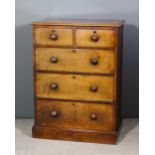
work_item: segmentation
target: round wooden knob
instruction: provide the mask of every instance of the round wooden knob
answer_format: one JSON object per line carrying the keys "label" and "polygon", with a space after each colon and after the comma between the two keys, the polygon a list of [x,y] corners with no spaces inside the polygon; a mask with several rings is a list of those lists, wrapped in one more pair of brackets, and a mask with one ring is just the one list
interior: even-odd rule
{"label": "round wooden knob", "polygon": [[51,63],[57,63],[58,62],[58,58],[56,57],[51,57],[50,60]]}
{"label": "round wooden knob", "polygon": [[91,114],[90,117],[90,119],[95,120],[97,120],[97,115],[95,114]]}
{"label": "round wooden knob", "polygon": [[97,65],[98,63],[98,59],[96,58],[92,58],[90,61],[92,65]]}
{"label": "round wooden knob", "polygon": [[58,39],[58,35],[56,34],[52,34],[49,36],[49,40],[50,39],[54,41]]}
{"label": "round wooden knob", "polygon": [[51,83],[50,88],[53,90],[57,90],[58,88],[58,84],[56,83]]}
{"label": "round wooden knob", "polygon": [[52,118],[56,118],[58,116],[58,112],[54,110],[54,111],[51,112],[50,115]]}
{"label": "round wooden knob", "polygon": [[97,42],[99,39],[99,37],[95,34],[94,33],[91,37],[91,40],[95,42]]}
{"label": "round wooden knob", "polygon": [[91,86],[90,89],[92,92],[97,92],[98,89],[97,86]]}

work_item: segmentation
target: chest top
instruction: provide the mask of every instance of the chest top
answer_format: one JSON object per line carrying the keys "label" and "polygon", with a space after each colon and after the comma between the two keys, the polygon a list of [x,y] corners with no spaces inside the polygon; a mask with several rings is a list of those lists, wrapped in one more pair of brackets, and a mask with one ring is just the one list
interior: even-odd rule
{"label": "chest top", "polygon": [[58,19],[60,20],[54,19],[46,19],[46,20],[35,22],[32,23],[33,26],[40,26],[38,25],[46,26],[44,25],[48,26],[53,25],[70,26],[101,26],[116,27],[121,27],[124,23],[126,21],[122,20],[95,20],[75,19],[77,20],[71,19],[60,19],[62,20]]}

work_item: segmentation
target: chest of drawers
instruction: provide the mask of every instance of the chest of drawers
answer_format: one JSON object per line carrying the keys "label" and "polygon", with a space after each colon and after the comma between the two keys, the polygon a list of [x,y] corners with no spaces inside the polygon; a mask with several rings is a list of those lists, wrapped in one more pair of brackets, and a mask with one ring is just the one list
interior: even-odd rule
{"label": "chest of drawers", "polygon": [[33,41],[33,53],[34,75],[34,102],[35,119],[33,129],[32,128],[33,137],[38,138],[69,140],[89,142],[106,143],[116,144],[116,142],[120,127],[121,121],[121,71],[122,51],[123,21],[88,21],[84,20],[80,21],[68,20],[53,20],[49,21],[37,22],[32,23]]}

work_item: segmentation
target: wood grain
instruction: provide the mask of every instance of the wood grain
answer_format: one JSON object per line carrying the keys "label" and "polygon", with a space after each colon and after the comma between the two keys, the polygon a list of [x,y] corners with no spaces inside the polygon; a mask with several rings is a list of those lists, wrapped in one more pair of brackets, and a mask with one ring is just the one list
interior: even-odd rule
{"label": "wood grain", "polygon": [[[108,50],[98,50],[84,49],[86,50],[80,49],[68,49],[50,48],[37,48],[36,51],[36,68],[37,70],[54,71],[62,71],[71,72],[96,73],[109,74],[113,74],[114,72],[114,51]],[[56,57],[57,58],[57,62],[55,63],[53,63],[50,61],[52,57]],[[98,64],[94,65],[90,62],[94,59],[98,60]]]}
{"label": "wood grain", "polygon": [[[97,30],[92,29],[88,30],[87,28],[87,30],[83,29],[77,29],[76,32],[76,43],[77,47],[103,47],[101,48],[105,47],[114,48],[115,46],[115,31],[111,30]],[[96,35],[97,37],[98,35],[99,40],[97,42],[93,42],[91,39],[91,36],[94,35],[94,30]]]}
{"label": "wood grain", "polygon": [[[36,28],[36,44],[39,45],[51,45],[62,46],[60,45],[67,46],[72,46],[73,43],[72,38],[73,38],[72,33],[72,29],[65,29],[52,27],[50,28]],[[54,41],[50,39],[49,40],[50,35],[53,35],[51,34],[56,34],[58,36],[57,40],[54,40]]]}
{"label": "wood grain", "polygon": [[[102,78],[99,76],[76,75],[72,74],[73,75],[63,74],[65,75],[57,74],[52,74],[46,73],[48,74],[41,73],[37,73],[36,76],[36,95],[37,97],[48,98],[53,98],[68,99],[83,100],[101,101],[113,101],[113,77],[109,77],[103,76]],[[58,87],[58,89],[56,90],[51,90],[50,85],[53,83],[57,83]],[[91,87],[94,86],[98,87],[98,88],[97,92],[94,92],[90,91],[90,87]]]}
{"label": "wood grain", "polygon": [[90,19],[83,19],[85,20],[78,19],[80,20],[76,19],[60,19],[62,20],[54,19],[45,19],[47,20],[40,21],[36,22],[38,21],[32,23],[33,26],[73,26],[78,27],[76,26],[88,27],[92,26],[93,27],[119,27],[123,25],[125,21],[123,20],[109,20],[97,19],[99,20],[95,19],[94,20]]}
{"label": "wood grain", "polygon": [[44,127],[36,125],[34,125],[32,130],[33,136],[33,137],[38,138],[50,139],[61,140],[77,141],[82,142],[98,143],[111,144],[116,144],[117,140],[116,142],[119,132],[119,131],[108,132],[96,130],[84,130],[72,129],[56,128]]}
{"label": "wood grain", "polygon": [[[45,100],[37,100],[37,124],[41,126],[53,127],[60,128],[64,128],[83,129],[104,130],[107,130],[112,131],[114,123],[113,120],[113,106],[109,104],[104,104],[106,105],[100,104],[90,103],[70,102],[55,101]],[[57,117],[53,117],[50,115],[52,111],[56,111],[59,115]],[[94,120],[90,118],[92,115],[98,117]]]}

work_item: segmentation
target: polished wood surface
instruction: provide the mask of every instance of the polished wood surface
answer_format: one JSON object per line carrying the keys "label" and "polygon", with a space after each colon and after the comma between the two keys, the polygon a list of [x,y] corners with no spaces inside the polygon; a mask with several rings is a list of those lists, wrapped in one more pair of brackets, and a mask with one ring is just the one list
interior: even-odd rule
{"label": "polished wood surface", "polygon": [[37,22],[33,22],[32,25],[35,26],[49,26],[53,25],[56,26],[54,25],[63,26],[79,26],[86,27],[90,26],[94,27],[98,26],[96,27],[113,27],[115,28],[123,26],[121,25],[126,21],[122,20],[107,20],[97,19],[99,20],[95,19],[94,20],[86,19],[60,19],[61,20],[55,19],[45,19],[47,20]]}
{"label": "polished wood surface", "polygon": [[88,30],[82,29],[77,29],[76,32],[76,36],[75,34],[76,39],[76,43],[77,47],[95,47],[110,48],[114,48],[115,44],[115,31],[111,30],[103,30],[105,29],[101,30],[95,29],[96,30],[90,29],[91,30],[87,29]]}
{"label": "polished wood surface", "polygon": [[[39,45],[52,45],[63,46],[61,45],[66,46],[72,46],[73,43],[72,38],[72,30],[70,29],[60,29],[53,27],[55,28],[50,27],[52,28],[36,28],[35,32],[36,34],[36,44]],[[54,37],[55,35],[55,39]]]}
{"label": "polished wood surface", "polygon": [[44,127],[38,125],[34,125],[32,129],[33,135],[33,137],[38,138],[51,139],[60,140],[77,141],[82,142],[97,143],[112,144],[116,144],[118,135],[120,130],[119,128],[117,131],[109,132],[111,131],[107,132],[98,130],[86,130],[74,129],[60,128]]}
{"label": "polished wood surface", "polygon": [[76,129],[80,129],[107,130],[112,130],[114,125],[113,118],[113,106],[109,104],[102,105],[102,104],[87,103],[75,102],[69,102],[42,100],[37,100],[37,124],[41,126],[44,126],[58,128],[67,128]]}
{"label": "polished wood surface", "polygon": [[69,140],[88,142],[115,144],[117,139],[121,124],[121,76],[123,29],[123,25],[124,21],[120,20],[119,21],[87,20],[49,20],[51,21],[35,22],[32,23],[33,28],[32,32],[33,36],[33,59],[34,81],[34,114],[35,118],[33,129],[32,128],[33,137],[38,138]]}
{"label": "polished wood surface", "polygon": [[[42,73],[38,73],[36,76],[36,96],[42,98],[62,99],[80,100],[89,101],[89,100],[94,101],[113,101],[113,77],[105,76],[102,77],[98,76],[77,75],[71,74],[72,75],[64,74],[65,75],[59,74],[51,74],[45,73],[47,74]],[[55,84],[57,85],[57,89],[52,89],[50,85]],[[92,91],[93,87],[97,87],[97,91]]]}
{"label": "polished wood surface", "polygon": [[114,51],[110,50],[102,50],[82,49],[70,49],[50,48],[37,48],[35,52],[36,52],[36,69],[38,70],[51,71],[62,71],[71,72],[96,73],[109,74],[113,74],[114,72]]}

